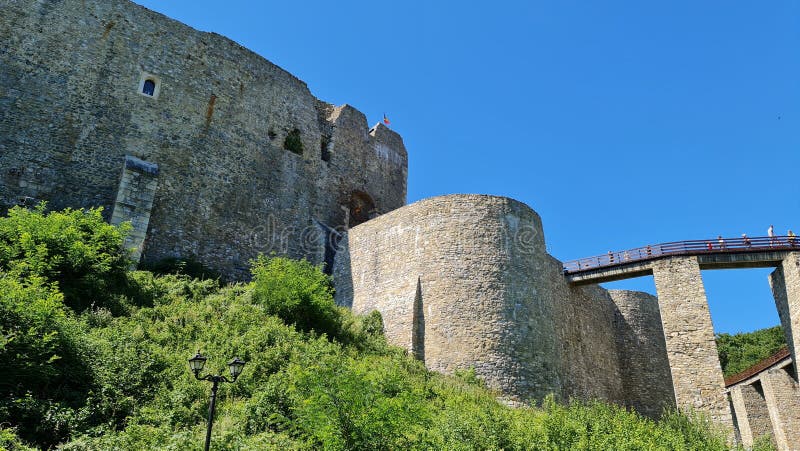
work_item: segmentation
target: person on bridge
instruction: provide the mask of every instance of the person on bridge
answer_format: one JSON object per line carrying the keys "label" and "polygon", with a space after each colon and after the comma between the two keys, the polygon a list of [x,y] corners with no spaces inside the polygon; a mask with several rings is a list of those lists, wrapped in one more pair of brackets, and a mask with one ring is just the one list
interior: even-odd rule
{"label": "person on bridge", "polygon": [[772,247],[776,242],[775,236],[774,233],[774,229],[773,225],[770,225],[768,229],[768,236],[770,239],[770,246]]}
{"label": "person on bridge", "polygon": [[722,250],[726,249],[725,241],[724,240],[721,235],[718,235],[718,237],[719,249]]}
{"label": "person on bridge", "polygon": [[747,247],[751,247],[752,245],[750,238],[745,234],[743,232],[742,237],[742,239],[745,246]]}
{"label": "person on bridge", "polygon": [[787,233],[789,245],[792,247],[796,246],[795,245],[795,242],[796,236],[794,232],[790,229],[789,229]]}

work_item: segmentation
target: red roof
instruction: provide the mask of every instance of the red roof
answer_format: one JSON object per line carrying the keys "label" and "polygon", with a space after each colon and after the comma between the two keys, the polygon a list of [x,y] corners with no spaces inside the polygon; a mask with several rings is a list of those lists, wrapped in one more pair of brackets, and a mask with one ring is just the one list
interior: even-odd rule
{"label": "red roof", "polygon": [[749,378],[754,376],[771,367],[783,360],[790,357],[788,347],[783,347],[777,352],[743,371],[725,378],[724,382],[726,387],[729,387]]}

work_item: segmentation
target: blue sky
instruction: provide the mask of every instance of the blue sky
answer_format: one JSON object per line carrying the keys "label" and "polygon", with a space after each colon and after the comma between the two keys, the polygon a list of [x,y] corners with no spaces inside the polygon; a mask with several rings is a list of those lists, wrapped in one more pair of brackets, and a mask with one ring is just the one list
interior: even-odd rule
{"label": "blue sky", "polygon": [[[781,235],[791,228],[800,232],[800,127],[800,2],[785,0],[766,2],[684,1],[662,2],[611,1],[491,2],[320,2],[176,1],[136,0],[141,4],[199,29],[228,36],[304,80],[316,96],[330,103],[354,105],[376,124],[386,112],[409,150],[408,202],[448,193],[485,193],[512,197],[530,205],[542,216],[549,251],[562,261],[660,242],[740,235],[763,236],[771,223]],[[703,272],[716,331],[734,333],[779,323],[767,280],[768,269]],[[607,285],[654,292],[652,277]]]}

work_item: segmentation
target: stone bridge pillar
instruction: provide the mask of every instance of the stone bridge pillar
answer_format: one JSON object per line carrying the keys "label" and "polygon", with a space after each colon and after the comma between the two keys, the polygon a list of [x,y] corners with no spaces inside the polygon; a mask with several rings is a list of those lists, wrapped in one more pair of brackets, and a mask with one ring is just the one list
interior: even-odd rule
{"label": "stone bridge pillar", "polygon": [[800,331],[800,252],[791,252],[784,259],[774,272],[770,273],[770,283],[778,312],[795,368],[798,368],[797,360],[800,353],[800,338],[794,336],[794,331]]}
{"label": "stone bridge pillar", "polygon": [[676,403],[679,409],[692,409],[706,414],[714,421],[732,430],[732,420],[729,402],[724,394],[725,386],[715,340],[714,332],[698,262],[696,257],[672,257],[653,262],[653,272],[657,293]]}
{"label": "stone bridge pillar", "polygon": [[742,384],[732,387],[730,391],[731,399],[734,407],[736,420],[741,440],[741,444],[746,448],[751,448],[756,440],[765,435],[774,437],[770,416],[762,387],[760,381],[756,381],[752,384]]}
{"label": "stone bridge pillar", "polygon": [[772,425],[775,441],[779,450],[795,450],[800,443],[800,398],[798,398],[798,384],[785,368],[772,368],[763,373],[761,377],[761,382],[765,399]]}

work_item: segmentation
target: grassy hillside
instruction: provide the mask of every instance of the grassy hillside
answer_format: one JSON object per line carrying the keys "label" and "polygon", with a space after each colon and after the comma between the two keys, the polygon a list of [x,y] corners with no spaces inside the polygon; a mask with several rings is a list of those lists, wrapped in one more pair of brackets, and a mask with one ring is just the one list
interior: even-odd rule
{"label": "grassy hillside", "polygon": [[205,432],[210,384],[193,379],[186,361],[199,349],[209,357],[208,370],[225,372],[225,361],[237,355],[248,362],[237,383],[220,385],[212,449],[366,450],[413,449],[480,450],[580,449],[721,450],[727,446],[703,421],[670,412],[659,423],[599,402],[563,405],[549,399],[539,408],[510,408],[499,403],[470,370],[452,378],[427,371],[422,364],[384,341],[380,314],[357,317],[333,304],[330,280],[317,268],[303,261],[261,258],[254,262],[252,283],[220,286],[216,281],[125,270],[128,265],[120,246],[124,231],[105,224],[97,211],[50,213],[13,209],[8,218],[0,218],[0,367],[4,371],[0,389],[0,449],[127,450],[195,450],[201,447]]}
{"label": "grassy hillside", "polygon": [[781,326],[776,326],[747,333],[729,334],[718,334],[716,340],[723,372],[726,377],[740,372],[744,370],[775,353],[786,345],[785,336]]}

